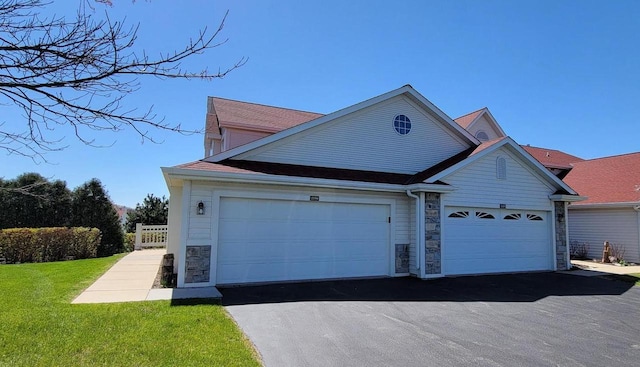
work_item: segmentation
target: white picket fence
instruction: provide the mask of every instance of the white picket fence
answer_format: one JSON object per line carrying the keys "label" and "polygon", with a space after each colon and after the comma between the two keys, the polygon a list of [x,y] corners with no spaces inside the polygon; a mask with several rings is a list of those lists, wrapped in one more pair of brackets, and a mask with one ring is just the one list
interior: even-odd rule
{"label": "white picket fence", "polygon": [[139,250],[145,248],[151,248],[166,247],[168,242],[168,225],[144,225],[140,223],[136,223],[136,233],[134,249]]}

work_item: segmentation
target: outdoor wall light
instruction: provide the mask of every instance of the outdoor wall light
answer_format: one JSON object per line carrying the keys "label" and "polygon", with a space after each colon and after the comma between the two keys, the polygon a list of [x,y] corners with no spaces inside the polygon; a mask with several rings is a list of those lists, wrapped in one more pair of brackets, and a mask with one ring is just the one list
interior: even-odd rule
{"label": "outdoor wall light", "polygon": [[197,214],[199,215],[203,215],[205,211],[204,204],[201,200],[197,205]]}

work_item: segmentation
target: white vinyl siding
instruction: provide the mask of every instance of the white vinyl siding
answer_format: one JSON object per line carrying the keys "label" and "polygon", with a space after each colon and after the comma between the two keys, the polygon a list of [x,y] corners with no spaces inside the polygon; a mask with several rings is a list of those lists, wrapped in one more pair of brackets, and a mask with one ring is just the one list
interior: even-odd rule
{"label": "white vinyl siding", "polygon": [[609,209],[581,209],[569,207],[569,235],[570,241],[588,242],[588,258],[602,259],[603,244],[605,240],[617,245],[623,245],[625,248],[625,261],[640,262],[640,246],[638,213],[631,208]]}
{"label": "white vinyl siding", "polygon": [[[551,209],[552,204],[548,197],[557,190],[549,184],[544,182],[542,178],[525,167],[523,163],[504,147],[441,179],[440,180],[453,186],[456,190],[443,196],[446,205],[461,206],[471,206],[495,208],[499,208],[500,204],[505,204],[507,208],[525,208],[547,210]],[[499,156],[506,159],[506,179],[497,179],[496,174],[496,163]]]}
{"label": "white vinyl siding", "polygon": [[[403,96],[398,96],[365,109],[345,116],[248,152],[238,155],[235,159],[350,169],[411,174],[419,172],[467,149],[468,145],[455,136],[450,130],[430,115]],[[394,117],[401,113],[409,117],[412,123],[411,132],[405,135],[396,134],[393,125]]]}
{"label": "white vinyl siding", "polygon": [[492,124],[489,123],[485,116],[483,116],[470,128],[472,129],[468,130],[471,134],[475,136],[477,132],[481,130],[485,132],[488,136],[488,140],[492,140],[503,136],[493,128]]}

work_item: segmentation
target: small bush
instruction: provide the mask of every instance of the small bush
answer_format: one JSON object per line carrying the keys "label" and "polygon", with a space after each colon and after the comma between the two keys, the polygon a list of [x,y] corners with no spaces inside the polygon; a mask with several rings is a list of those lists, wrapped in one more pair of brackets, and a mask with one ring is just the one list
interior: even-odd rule
{"label": "small bush", "polygon": [[79,259],[92,258],[96,257],[101,238],[99,229],[79,227],[70,228],[62,227],[53,227],[51,228],[17,228],[0,230],[0,258],[5,258],[7,263],[45,262],[65,260],[70,258]]}
{"label": "small bush", "polygon": [[124,244],[125,252],[131,252],[134,250],[135,244],[135,240],[136,234],[134,233],[125,233],[124,236]]}
{"label": "small bush", "polygon": [[573,259],[586,259],[587,257],[588,252],[589,244],[585,242],[580,242],[575,240],[571,240],[573,241],[570,241],[570,258]]}
{"label": "small bush", "polygon": [[610,243],[610,255],[609,257],[611,262],[614,262],[625,263],[625,259],[626,249],[623,245],[618,244]]}

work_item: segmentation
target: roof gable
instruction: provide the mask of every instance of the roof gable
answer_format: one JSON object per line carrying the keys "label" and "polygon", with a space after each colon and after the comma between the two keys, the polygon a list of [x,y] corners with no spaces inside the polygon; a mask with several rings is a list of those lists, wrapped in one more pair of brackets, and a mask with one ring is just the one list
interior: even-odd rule
{"label": "roof gable", "polygon": [[493,140],[493,139],[507,136],[491,113],[487,107],[481,109],[455,119],[454,121],[478,139],[478,132],[483,131],[487,134],[489,140]]}
{"label": "roof gable", "polygon": [[[412,174],[445,159],[479,143],[476,139],[408,85],[333,113],[299,125],[245,145],[208,158],[207,161],[218,162],[227,159],[251,160],[287,164],[292,164]],[[414,131],[403,137],[394,132],[392,123],[395,115],[406,113],[411,117]],[[433,150],[434,154],[428,158],[434,162],[424,161],[417,165],[420,158],[415,156],[413,152],[426,157],[426,149]],[[388,164],[393,158],[388,155],[396,156],[401,167],[404,160],[413,160],[398,170],[398,164]],[[382,128],[385,134],[383,139],[375,135],[380,133]],[[429,147],[429,138],[435,145]],[[375,155],[381,155],[377,161]]]}
{"label": "roof gable", "polygon": [[523,163],[523,167],[527,167],[531,172],[544,181],[558,190],[573,195],[577,195],[576,191],[564,182],[559,179],[523,149],[509,137],[505,137],[482,143],[471,153],[468,158],[441,171],[426,179],[425,182],[430,183],[441,180],[446,182],[446,177],[454,174],[497,150],[505,148]]}
{"label": "roof gable", "polygon": [[579,204],[626,203],[640,203],[640,194],[638,190],[640,183],[640,152],[581,161],[573,164],[573,168],[563,180],[582,195],[589,198]]}

